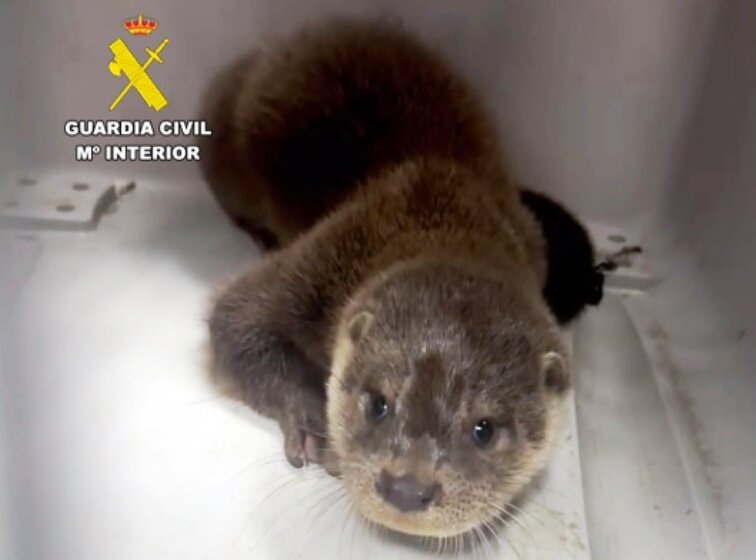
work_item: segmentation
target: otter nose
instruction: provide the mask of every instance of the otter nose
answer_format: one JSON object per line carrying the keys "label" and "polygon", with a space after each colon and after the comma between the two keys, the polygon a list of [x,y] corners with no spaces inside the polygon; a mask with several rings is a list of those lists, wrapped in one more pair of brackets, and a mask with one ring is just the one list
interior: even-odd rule
{"label": "otter nose", "polygon": [[403,512],[421,511],[426,509],[437,499],[441,489],[440,483],[431,485],[421,484],[413,475],[394,476],[383,470],[380,474],[375,484],[378,494],[387,502]]}

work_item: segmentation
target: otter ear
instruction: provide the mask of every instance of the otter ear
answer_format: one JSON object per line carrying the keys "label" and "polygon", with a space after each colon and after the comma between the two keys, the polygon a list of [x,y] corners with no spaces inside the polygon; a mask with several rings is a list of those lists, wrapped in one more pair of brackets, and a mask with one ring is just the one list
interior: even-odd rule
{"label": "otter ear", "polygon": [[367,311],[359,311],[350,321],[348,327],[348,331],[350,338],[355,345],[366,335],[374,320],[374,315]]}
{"label": "otter ear", "polygon": [[549,351],[541,356],[541,373],[544,387],[548,390],[553,391],[560,394],[569,388],[570,382],[570,378],[566,360],[562,355],[555,351]]}

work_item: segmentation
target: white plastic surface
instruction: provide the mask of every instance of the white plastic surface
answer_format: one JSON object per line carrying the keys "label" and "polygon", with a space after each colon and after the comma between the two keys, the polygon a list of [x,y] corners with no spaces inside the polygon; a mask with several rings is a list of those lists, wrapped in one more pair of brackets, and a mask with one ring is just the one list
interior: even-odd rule
{"label": "white plastic surface", "polygon": [[3,183],[0,189],[0,226],[17,230],[26,229],[51,230],[90,230],[96,227],[103,213],[111,209],[117,198],[117,188],[126,188],[126,182],[116,180],[111,176],[89,173],[67,173],[53,172],[26,174],[17,172],[8,174],[2,178]]}

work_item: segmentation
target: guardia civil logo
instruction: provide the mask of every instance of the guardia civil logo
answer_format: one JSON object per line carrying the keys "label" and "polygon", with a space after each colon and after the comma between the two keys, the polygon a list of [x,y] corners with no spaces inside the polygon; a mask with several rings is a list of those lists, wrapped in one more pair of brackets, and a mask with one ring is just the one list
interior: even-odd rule
{"label": "guardia civil logo", "polygon": [[[180,119],[162,120],[158,123],[153,123],[152,118],[126,120],[116,117],[112,119],[70,119],[64,123],[64,133],[71,138],[85,138],[83,142],[75,145],[75,159],[82,162],[100,160],[109,162],[134,161],[200,161],[200,146],[193,143],[191,139],[212,135],[205,121]],[[114,111],[126,96],[139,97],[147,107],[159,113],[169,102],[149,72],[152,63],[164,64],[161,55],[169,43],[168,37],[153,43],[154,48],[128,45],[124,39],[131,41],[141,41],[151,36],[158,28],[158,21],[140,14],[123,22],[122,27],[130,37],[118,38],[108,45],[113,57],[107,67],[113,78],[113,96],[108,110]],[[143,62],[138,59],[142,47],[147,55]],[[131,142],[122,139],[133,138]]]}
{"label": "guardia civil logo", "polygon": [[[141,97],[147,106],[152,108],[157,112],[164,108],[169,102],[148,74],[147,70],[153,62],[164,63],[159,55],[170,41],[165,37],[153,50],[147,47],[143,48],[148,56],[144,63],[140,63],[123,40],[119,38],[110,43],[109,47],[115,58],[109,63],[108,68],[111,74],[117,78],[125,78],[126,82],[109,107],[110,112],[114,110],[128,93],[133,90]],[[137,17],[128,19],[123,23],[123,27],[132,37],[149,37],[157,28],[159,24],[156,20],[144,17],[141,13]]]}

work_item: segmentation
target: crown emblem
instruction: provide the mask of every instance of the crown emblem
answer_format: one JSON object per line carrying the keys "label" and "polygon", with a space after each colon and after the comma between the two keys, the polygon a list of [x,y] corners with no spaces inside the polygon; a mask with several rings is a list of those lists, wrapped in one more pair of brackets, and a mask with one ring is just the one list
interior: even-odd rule
{"label": "crown emblem", "polygon": [[141,13],[135,18],[131,18],[123,22],[123,26],[130,34],[135,35],[146,36],[152,33],[158,27],[158,21],[145,18],[144,19]]}

